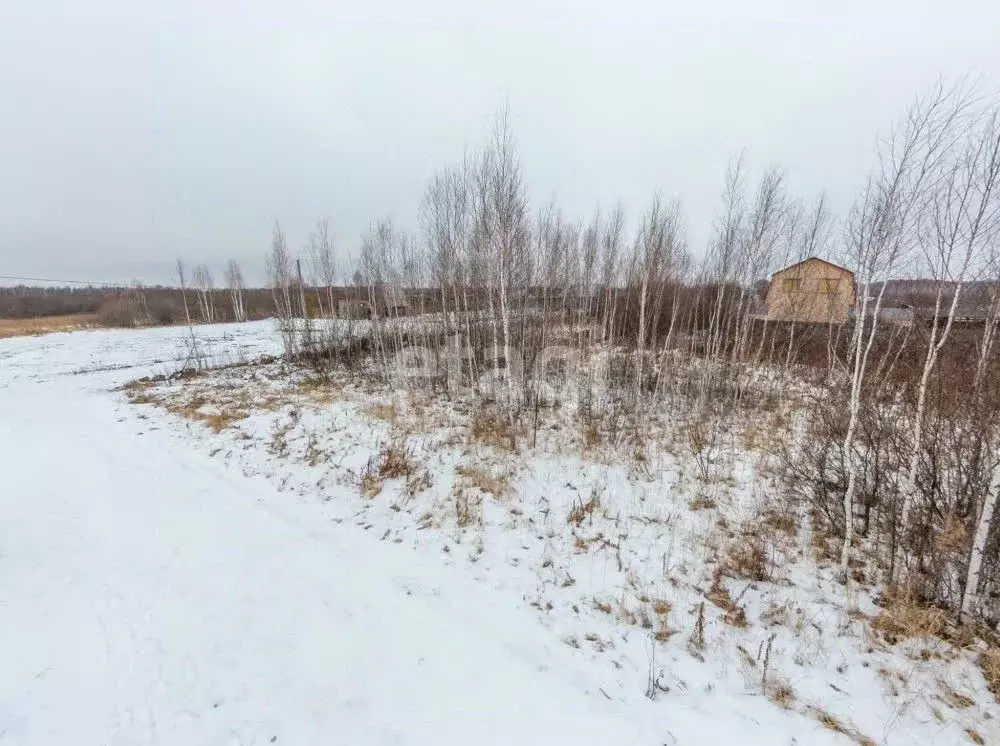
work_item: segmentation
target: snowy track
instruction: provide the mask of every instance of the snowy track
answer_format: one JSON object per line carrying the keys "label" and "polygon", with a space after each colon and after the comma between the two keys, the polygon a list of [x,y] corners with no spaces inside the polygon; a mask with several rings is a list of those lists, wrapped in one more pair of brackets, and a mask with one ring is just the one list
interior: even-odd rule
{"label": "snowy track", "polygon": [[[638,723],[547,665],[549,640],[527,615],[506,612],[486,593],[457,579],[446,594],[422,584],[419,563],[405,549],[376,544],[344,527],[308,524],[285,512],[265,483],[240,477],[170,433],[135,418],[106,390],[173,350],[175,329],[140,334],[99,332],[0,342],[0,450],[3,472],[0,505],[0,744],[364,744],[661,743]],[[61,375],[89,367],[103,372]],[[117,365],[139,364],[125,373]]]}

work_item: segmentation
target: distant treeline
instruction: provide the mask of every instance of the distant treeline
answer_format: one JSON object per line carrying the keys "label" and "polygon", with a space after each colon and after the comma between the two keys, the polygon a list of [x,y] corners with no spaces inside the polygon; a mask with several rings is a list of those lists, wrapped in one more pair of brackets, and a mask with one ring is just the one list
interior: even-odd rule
{"label": "distant treeline", "polygon": [[[110,325],[135,326],[131,311],[134,307],[141,304],[150,323],[164,325],[182,322],[184,318],[184,302],[180,288],[160,286],[137,287],[52,287],[15,286],[0,288],[0,318],[22,319],[75,314],[100,314]],[[273,298],[270,290],[250,288],[243,291],[247,318],[254,319],[264,318],[273,314]],[[214,297],[218,321],[234,321],[228,288],[208,291]],[[201,321],[195,291],[188,289],[188,302],[193,321]]]}

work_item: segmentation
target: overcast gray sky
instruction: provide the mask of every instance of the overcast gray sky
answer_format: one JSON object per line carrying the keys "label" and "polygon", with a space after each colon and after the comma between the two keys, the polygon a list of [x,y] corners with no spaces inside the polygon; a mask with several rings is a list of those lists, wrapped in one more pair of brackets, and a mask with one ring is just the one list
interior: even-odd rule
{"label": "overcast gray sky", "polygon": [[555,198],[570,216],[585,216],[597,205],[622,200],[633,219],[656,190],[683,199],[693,249],[699,252],[708,235],[728,159],[744,148],[751,168],[784,165],[793,191],[812,196],[825,188],[835,209],[844,210],[871,162],[875,134],[886,129],[914,95],[942,76],[978,75],[992,89],[1000,77],[1000,4],[994,0],[836,0],[723,0],[681,3],[662,0],[463,1],[393,2],[174,0],[170,2],[4,0],[0,13],[0,275],[168,282],[174,257],[220,265],[229,257],[241,258],[251,279],[260,280],[272,225],[279,218],[294,249],[303,245],[316,218],[328,214],[341,252],[354,252],[369,221],[384,214],[415,228],[417,206],[429,175],[484,139],[497,108],[508,100],[533,202]]}

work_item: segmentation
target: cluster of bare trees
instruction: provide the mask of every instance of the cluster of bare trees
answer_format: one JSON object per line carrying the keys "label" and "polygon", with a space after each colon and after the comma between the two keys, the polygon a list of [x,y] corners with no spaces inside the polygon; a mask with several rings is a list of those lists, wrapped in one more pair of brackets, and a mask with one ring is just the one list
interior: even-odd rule
{"label": "cluster of bare trees", "polygon": [[[320,221],[306,248],[306,278],[277,226],[267,264],[271,291],[288,352],[325,364],[335,359],[362,366],[367,375],[454,396],[475,396],[496,406],[515,431],[537,424],[540,407],[572,400],[581,416],[618,438],[640,437],[642,412],[659,405],[712,430],[733,409],[788,396],[788,377],[805,375],[817,396],[797,413],[805,436],[790,442],[787,475],[791,491],[810,504],[814,527],[840,539],[839,564],[846,583],[862,569],[927,601],[991,619],[1000,618],[1000,537],[994,520],[1000,484],[1000,384],[994,341],[1000,314],[1000,124],[996,101],[940,85],[914,104],[880,149],[872,173],[844,221],[835,220],[824,197],[802,198],[790,193],[784,172],[772,167],[753,179],[741,156],[731,161],[711,241],[698,260],[690,250],[681,200],[654,195],[630,228],[623,206],[598,210],[586,221],[569,219],[554,203],[533,209],[506,111],[499,117],[486,145],[433,175],[419,209],[419,232],[404,231],[389,220],[377,220],[362,239],[357,263],[337,258],[328,222]],[[856,275],[852,317],[821,322],[767,317],[761,293],[771,272],[811,256],[837,258]],[[927,277],[935,303],[907,326],[881,322],[889,281],[902,276]],[[234,307],[240,282],[229,272]]]}
{"label": "cluster of bare trees", "polygon": [[[176,277],[180,287],[179,305],[183,309],[181,318],[170,321],[184,320],[189,325],[196,321],[202,323],[215,323],[223,321],[243,322],[253,317],[269,316],[274,312],[271,303],[262,304],[261,291],[248,288],[240,263],[235,258],[228,261],[224,271],[224,287],[216,288],[214,275],[207,264],[196,265],[189,277],[183,261],[178,259],[176,266]],[[193,291],[193,300],[188,299],[188,290]]]}
{"label": "cluster of bare trees", "polygon": [[[915,104],[882,149],[874,171],[845,223],[844,250],[858,281],[855,319],[839,382],[828,387],[826,397],[807,410],[812,436],[804,442],[792,475],[826,525],[842,537],[840,560],[845,581],[862,562],[858,547],[874,548],[888,588],[965,613],[983,615],[995,621],[1000,613],[1000,572],[997,530],[993,520],[1000,483],[1000,395],[993,342],[997,319],[1000,258],[1000,110],[995,100],[984,102],[964,87],[938,87]],[[879,323],[886,290],[892,277],[914,271],[930,278],[934,288],[933,306],[902,331]]]}

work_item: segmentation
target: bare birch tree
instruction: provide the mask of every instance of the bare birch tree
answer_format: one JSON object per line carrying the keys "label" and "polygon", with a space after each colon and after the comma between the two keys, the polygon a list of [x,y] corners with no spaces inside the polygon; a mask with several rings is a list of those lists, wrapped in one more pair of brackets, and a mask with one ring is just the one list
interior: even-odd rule
{"label": "bare birch tree", "polygon": [[309,254],[313,276],[317,285],[320,315],[324,315],[324,301],[326,311],[325,315],[334,316],[334,287],[336,283],[337,271],[334,255],[334,245],[329,226],[329,219],[325,217],[320,219],[310,237]]}
{"label": "bare birch tree", "polygon": [[276,314],[286,354],[294,354],[297,350],[297,344],[292,294],[293,281],[291,256],[287,246],[285,235],[276,221],[272,237],[271,249],[267,256],[267,272]]}
{"label": "bare birch tree", "polygon": [[197,266],[194,273],[193,282],[198,294],[199,307],[201,311],[202,319],[205,323],[213,323],[215,319],[214,292],[214,280],[211,272],[207,265],[202,264]]}
{"label": "bare birch tree", "polygon": [[[841,577],[846,583],[854,535],[854,505],[859,469],[855,449],[855,439],[866,376],[875,339],[887,281],[905,260],[915,238],[914,212],[919,210],[929,181],[956,138],[956,125],[970,104],[963,88],[946,88],[940,83],[927,97],[918,99],[911,107],[901,127],[894,132],[879,154],[876,169],[869,178],[861,197],[852,209],[846,228],[845,243],[859,285],[855,308],[855,328],[851,344],[850,389],[848,404],[848,424],[842,446],[848,479],[843,502],[845,528],[841,556]],[[872,286],[877,283],[880,288],[874,301],[869,298]]]}
{"label": "bare birch tree", "polygon": [[241,269],[238,261],[234,259],[230,259],[227,265],[225,280],[230,292],[230,296],[234,321],[239,322],[244,322],[247,318],[245,303],[245,283]]}

